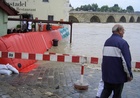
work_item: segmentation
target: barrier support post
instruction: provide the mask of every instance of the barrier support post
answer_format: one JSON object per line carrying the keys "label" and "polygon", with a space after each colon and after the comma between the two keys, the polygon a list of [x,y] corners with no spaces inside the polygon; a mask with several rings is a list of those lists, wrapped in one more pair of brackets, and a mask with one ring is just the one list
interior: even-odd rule
{"label": "barrier support post", "polygon": [[[80,80],[77,80],[74,84],[74,88],[78,90],[87,90],[88,88],[88,84],[84,79],[84,63],[82,63],[81,68],[81,76]],[[84,60],[86,60],[87,61],[85,57]]]}

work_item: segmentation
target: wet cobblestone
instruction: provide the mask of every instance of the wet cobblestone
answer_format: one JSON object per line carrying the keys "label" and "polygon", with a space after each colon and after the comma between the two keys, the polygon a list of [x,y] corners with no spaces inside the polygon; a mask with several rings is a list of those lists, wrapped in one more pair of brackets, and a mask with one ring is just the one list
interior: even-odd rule
{"label": "wet cobblestone", "polygon": [[[81,66],[80,64],[68,63],[50,62],[44,61],[40,61],[38,62],[37,62],[40,66],[37,68],[28,73],[20,73],[19,75],[15,74],[8,76],[1,75],[0,78],[0,98],[95,98],[98,86],[98,84],[101,78],[101,71],[99,66],[97,65],[91,65],[85,66],[85,70],[84,79],[85,80],[88,82],[89,86],[88,90],[84,91],[79,91],[75,89],[74,88],[73,86],[76,81],[79,80],[80,80],[80,74]],[[140,79],[140,72],[133,72],[134,74],[134,78],[132,82],[125,83],[124,89],[123,91],[122,98],[140,98],[140,92],[139,94],[140,87],[140,83],[139,85]]]}

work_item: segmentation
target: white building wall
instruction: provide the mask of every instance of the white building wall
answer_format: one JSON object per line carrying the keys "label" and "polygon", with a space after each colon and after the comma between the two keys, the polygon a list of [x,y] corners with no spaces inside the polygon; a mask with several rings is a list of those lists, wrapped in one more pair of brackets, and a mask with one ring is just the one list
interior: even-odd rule
{"label": "white building wall", "polygon": [[51,15],[55,18],[52,20],[56,21],[60,21],[62,18],[64,21],[68,21],[69,19],[69,12],[70,8],[69,5],[69,0],[48,0],[48,2],[43,2],[43,0],[6,0],[8,3],[18,11],[20,12],[20,14],[24,13],[33,14],[33,16],[34,20],[37,16],[38,19],[44,20],[48,20],[48,15]]}

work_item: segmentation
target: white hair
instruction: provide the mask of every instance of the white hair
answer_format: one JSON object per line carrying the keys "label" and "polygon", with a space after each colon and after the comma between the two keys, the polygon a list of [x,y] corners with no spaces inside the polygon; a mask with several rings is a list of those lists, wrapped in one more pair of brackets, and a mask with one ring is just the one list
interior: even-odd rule
{"label": "white hair", "polygon": [[122,29],[124,27],[121,25],[117,24],[113,26],[112,31],[113,32],[118,31],[118,29]]}

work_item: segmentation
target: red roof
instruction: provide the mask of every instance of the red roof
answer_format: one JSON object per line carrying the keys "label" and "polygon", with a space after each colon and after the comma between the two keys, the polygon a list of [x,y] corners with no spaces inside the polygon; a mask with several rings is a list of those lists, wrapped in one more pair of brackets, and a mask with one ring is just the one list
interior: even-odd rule
{"label": "red roof", "polygon": [[1,9],[9,15],[18,15],[19,12],[12,7],[4,0],[0,0],[0,9]]}

